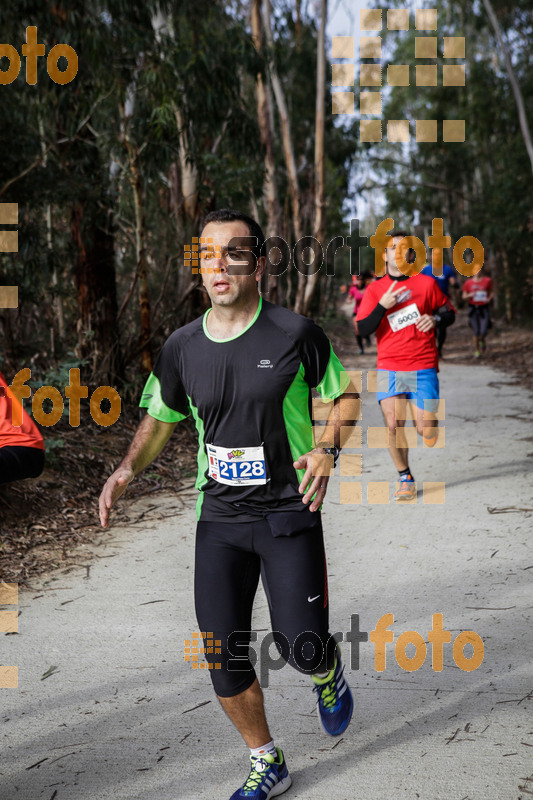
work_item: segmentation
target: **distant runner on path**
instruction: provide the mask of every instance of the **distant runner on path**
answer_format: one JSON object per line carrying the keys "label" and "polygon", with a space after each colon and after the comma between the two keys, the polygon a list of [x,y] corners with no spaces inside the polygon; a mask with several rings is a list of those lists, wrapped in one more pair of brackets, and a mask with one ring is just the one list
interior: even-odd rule
{"label": "distant runner on path", "polygon": [[377,354],[377,396],[388,430],[390,454],[399,474],[395,496],[396,501],[407,501],[416,498],[416,483],[409,466],[407,441],[404,432],[406,421],[407,402],[409,402],[416,427],[426,446],[433,447],[438,440],[438,421],[436,415],[439,401],[438,358],[434,329],[439,321],[446,325],[453,323],[456,312],[433,278],[418,274],[407,276],[397,267],[396,254],[398,244],[409,234],[398,230],[389,237],[390,246],[385,249],[386,275],[368,286],[357,315],[359,330],[363,336],[376,332]]}
{"label": "distant runner on path", "polygon": [[[207,215],[200,240],[204,285],[213,305],[204,316],[175,331],[164,344],[139,404],[148,410],[122,463],[108,480],[100,497],[101,523],[106,528],[110,508],[137,474],[159,454],[179,421],[192,414],[199,434],[195,593],[198,627],[222,645],[206,656],[213,685],[222,706],[250,748],[250,773],[230,800],[262,800],[283,793],[292,784],[282,750],[275,745],[266,720],[262,691],[249,657],[242,655],[236,668],[235,655],[249,652],[252,607],[260,574],[268,599],[274,638],[283,658],[296,669],[311,676],[317,697],[320,721],[328,735],[341,735],[351,720],[353,703],[338,649],[329,631],[327,578],[320,508],[325,496],[330,468],[359,412],[359,399],[323,331],[310,320],[261,299],[257,287],[266,263],[260,252],[265,238],[258,224],[246,215],[226,209]],[[331,409],[321,441],[314,446],[311,413],[311,389],[315,387]],[[255,237],[255,245],[243,246],[243,237]]]}
{"label": "distant runner on path", "polygon": [[468,299],[469,303],[469,310],[468,312],[469,324],[474,333],[474,357],[479,358],[486,349],[485,339],[491,323],[490,318],[489,304],[493,298],[493,284],[491,278],[487,276],[481,276],[479,271],[475,276],[464,282],[462,289],[462,295],[463,299]]}
{"label": "distant runner on path", "polygon": [[[349,303],[350,301],[354,302],[353,315],[353,322],[355,335],[359,350],[360,355],[364,355],[363,338],[359,333],[356,317],[358,309],[362,301],[366,287],[365,275],[358,275],[356,276],[352,276],[352,285],[348,291],[348,295],[345,302]],[[370,345],[370,338],[367,336],[367,344]]]}

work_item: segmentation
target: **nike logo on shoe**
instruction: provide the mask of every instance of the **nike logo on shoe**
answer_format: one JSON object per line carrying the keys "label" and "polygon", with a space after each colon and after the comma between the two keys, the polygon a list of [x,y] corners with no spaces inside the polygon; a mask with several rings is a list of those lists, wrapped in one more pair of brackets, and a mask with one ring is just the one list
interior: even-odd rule
{"label": "nike logo on shoe", "polygon": [[316,596],[311,598],[312,597],[308,597],[308,602],[312,602],[320,597],[320,594]]}

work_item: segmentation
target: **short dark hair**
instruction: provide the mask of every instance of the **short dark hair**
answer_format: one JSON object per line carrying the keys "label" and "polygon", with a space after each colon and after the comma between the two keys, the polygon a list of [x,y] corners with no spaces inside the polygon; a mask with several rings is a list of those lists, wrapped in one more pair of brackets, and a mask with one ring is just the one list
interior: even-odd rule
{"label": "short dark hair", "polygon": [[223,223],[227,222],[240,221],[246,224],[250,232],[250,236],[257,238],[257,244],[251,249],[257,259],[263,255],[265,238],[259,223],[249,216],[237,210],[228,208],[211,211],[202,221],[201,230],[209,223]]}
{"label": "short dark hair", "polygon": [[389,234],[392,238],[396,237],[400,237],[404,238],[411,235],[411,234],[406,231],[407,230],[399,229],[395,229]]}

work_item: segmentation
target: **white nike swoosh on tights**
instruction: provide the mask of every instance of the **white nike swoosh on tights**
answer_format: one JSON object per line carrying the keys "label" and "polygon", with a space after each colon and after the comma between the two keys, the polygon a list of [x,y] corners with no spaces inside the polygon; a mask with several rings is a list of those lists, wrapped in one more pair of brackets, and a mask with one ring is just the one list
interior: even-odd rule
{"label": "white nike swoosh on tights", "polygon": [[308,597],[308,602],[312,602],[320,597],[320,594],[312,598],[310,597]]}

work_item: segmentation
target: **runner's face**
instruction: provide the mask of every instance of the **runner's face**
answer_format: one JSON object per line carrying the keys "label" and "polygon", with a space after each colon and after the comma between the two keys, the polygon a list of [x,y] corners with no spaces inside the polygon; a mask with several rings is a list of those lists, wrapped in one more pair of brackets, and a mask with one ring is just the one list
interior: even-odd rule
{"label": "runner's face", "polygon": [[257,284],[261,276],[261,266],[255,266],[256,259],[250,248],[243,244],[238,248],[228,246],[235,237],[250,237],[250,231],[245,223],[239,220],[230,222],[219,222],[208,223],[203,230],[200,238],[212,239],[212,242],[200,243],[200,251],[206,254],[207,258],[202,258],[200,264],[204,272],[202,280],[213,305],[230,306],[250,300],[258,295]]}
{"label": "runner's face", "polygon": [[400,236],[393,237],[392,247],[386,248],[385,253],[386,262],[387,270],[391,276],[400,276],[403,274],[396,264],[396,252],[398,243],[404,238]]}

